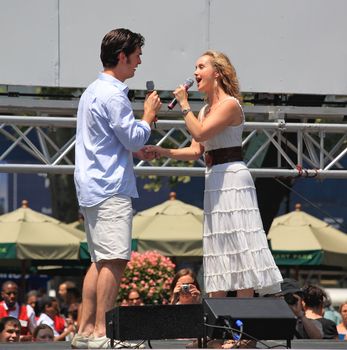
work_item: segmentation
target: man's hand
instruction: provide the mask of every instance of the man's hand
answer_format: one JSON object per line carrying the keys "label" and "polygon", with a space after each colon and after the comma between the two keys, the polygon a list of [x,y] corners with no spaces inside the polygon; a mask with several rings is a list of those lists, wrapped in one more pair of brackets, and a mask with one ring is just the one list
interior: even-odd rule
{"label": "man's hand", "polygon": [[155,152],[149,151],[144,147],[145,148],[143,148],[136,152],[133,152],[133,156],[139,159],[144,161],[148,161],[152,160],[156,158],[156,156]]}

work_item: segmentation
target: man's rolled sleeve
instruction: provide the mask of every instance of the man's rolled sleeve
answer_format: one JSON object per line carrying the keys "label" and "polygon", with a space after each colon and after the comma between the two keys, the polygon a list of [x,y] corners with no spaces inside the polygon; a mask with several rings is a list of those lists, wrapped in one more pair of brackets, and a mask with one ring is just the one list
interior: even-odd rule
{"label": "man's rolled sleeve", "polygon": [[110,123],[113,130],[115,134],[119,140],[127,150],[134,152],[140,149],[145,145],[148,140],[150,136],[151,129],[148,123],[144,121],[140,121],[136,120],[129,100],[117,96],[117,98],[111,98],[108,103],[109,107],[111,113],[109,114],[111,119]]}

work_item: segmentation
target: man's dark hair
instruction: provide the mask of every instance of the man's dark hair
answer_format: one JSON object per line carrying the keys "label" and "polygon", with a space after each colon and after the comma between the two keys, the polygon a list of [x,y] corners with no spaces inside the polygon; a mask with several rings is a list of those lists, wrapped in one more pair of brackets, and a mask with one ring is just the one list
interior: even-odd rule
{"label": "man's dark hair", "polygon": [[316,307],[323,306],[325,297],[326,295],[324,291],[319,287],[314,285],[309,285],[304,288],[304,295],[303,299],[305,303],[308,307]]}
{"label": "man's dark hair", "polygon": [[56,301],[57,301],[57,299],[53,297],[47,296],[46,295],[39,299],[38,304],[38,309],[40,314],[45,312],[45,307],[48,306],[52,306],[52,303]]}
{"label": "man's dark hair", "polygon": [[120,28],[112,30],[105,35],[102,41],[100,57],[104,68],[111,68],[117,65],[119,60],[119,53],[124,52],[127,57],[134,52],[137,48],[141,48],[144,44],[144,37],[138,33],[134,33],[127,29]]}
{"label": "man's dark hair", "polygon": [[19,329],[20,330],[21,330],[21,326],[20,322],[17,318],[10,316],[6,317],[4,317],[0,319],[0,332],[2,332],[4,330],[7,323],[13,323],[17,325]]}

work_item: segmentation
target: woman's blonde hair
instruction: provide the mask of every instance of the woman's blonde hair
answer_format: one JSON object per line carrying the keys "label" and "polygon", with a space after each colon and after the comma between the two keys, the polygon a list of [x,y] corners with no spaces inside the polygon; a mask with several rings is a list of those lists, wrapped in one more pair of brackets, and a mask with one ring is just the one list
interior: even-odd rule
{"label": "woman's blonde hair", "polygon": [[236,98],[241,102],[242,101],[242,97],[237,76],[236,71],[234,67],[227,56],[220,52],[212,50],[208,50],[201,56],[209,56],[211,59],[211,63],[216,71],[220,76],[220,83],[222,88],[224,92]]}

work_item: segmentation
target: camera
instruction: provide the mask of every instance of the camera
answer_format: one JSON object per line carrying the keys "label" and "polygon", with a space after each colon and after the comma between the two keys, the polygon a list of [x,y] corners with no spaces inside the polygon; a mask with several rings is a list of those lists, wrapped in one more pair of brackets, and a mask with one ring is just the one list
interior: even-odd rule
{"label": "camera", "polygon": [[183,293],[189,293],[190,288],[189,284],[182,284],[181,289]]}
{"label": "camera", "polygon": [[295,305],[298,301],[298,300],[294,295],[293,293],[288,293],[284,295],[284,298],[287,303],[287,304],[291,305]]}

